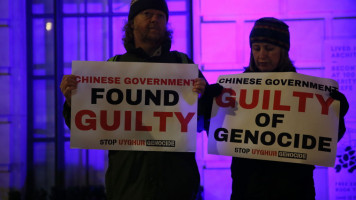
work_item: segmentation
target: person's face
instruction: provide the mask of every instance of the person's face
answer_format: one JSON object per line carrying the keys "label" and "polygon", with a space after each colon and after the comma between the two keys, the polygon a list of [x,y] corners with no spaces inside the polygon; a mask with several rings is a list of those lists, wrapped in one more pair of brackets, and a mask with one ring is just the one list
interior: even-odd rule
{"label": "person's face", "polygon": [[252,52],[254,59],[254,61],[258,69],[262,72],[270,72],[275,70],[278,66],[278,64],[280,60],[281,51],[281,47],[272,44],[266,43],[253,43],[251,49],[252,47]]}
{"label": "person's face", "polygon": [[148,9],[141,12],[137,15],[135,16],[134,21],[132,25],[135,41],[140,42],[157,42],[161,41],[165,34],[166,30],[166,14],[163,12],[159,10],[152,9]]}

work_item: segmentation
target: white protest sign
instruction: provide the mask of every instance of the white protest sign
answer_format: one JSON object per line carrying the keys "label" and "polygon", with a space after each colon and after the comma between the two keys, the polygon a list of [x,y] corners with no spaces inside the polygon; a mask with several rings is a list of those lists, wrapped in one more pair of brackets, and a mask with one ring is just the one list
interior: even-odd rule
{"label": "white protest sign", "polygon": [[72,74],[77,75],[78,85],[72,96],[71,125],[71,137],[70,144],[72,148],[119,150],[165,151],[194,152],[196,143],[197,117],[197,94],[192,91],[194,79],[198,77],[198,65],[188,64],[147,63],[127,62],[104,62],[72,61]]}
{"label": "white protest sign", "polygon": [[224,88],[223,93],[218,97],[214,99],[210,126],[208,146],[208,153],[238,157],[277,161],[296,163],[313,164],[324,166],[333,166],[335,160],[338,128],[339,102],[330,97],[330,91],[338,87],[337,82],[332,80],[304,75],[292,72],[277,73],[247,73],[232,75],[220,76],[218,81]]}

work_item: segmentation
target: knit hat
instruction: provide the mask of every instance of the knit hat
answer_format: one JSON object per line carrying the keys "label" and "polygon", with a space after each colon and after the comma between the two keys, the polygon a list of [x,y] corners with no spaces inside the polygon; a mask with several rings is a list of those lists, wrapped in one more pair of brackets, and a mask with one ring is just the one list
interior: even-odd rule
{"label": "knit hat", "polygon": [[258,42],[263,42],[273,44],[281,47],[289,51],[290,47],[290,36],[288,28],[289,28],[287,24],[286,24],[282,21],[275,18],[269,17],[265,17],[256,21],[252,30],[250,34],[250,47],[252,47],[252,44]]}
{"label": "knit hat", "polygon": [[130,20],[134,18],[134,17],[142,11],[148,9],[154,9],[159,10],[165,13],[166,15],[166,19],[168,22],[168,13],[169,13],[167,4],[165,0],[132,0],[131,3],[128,18]]}

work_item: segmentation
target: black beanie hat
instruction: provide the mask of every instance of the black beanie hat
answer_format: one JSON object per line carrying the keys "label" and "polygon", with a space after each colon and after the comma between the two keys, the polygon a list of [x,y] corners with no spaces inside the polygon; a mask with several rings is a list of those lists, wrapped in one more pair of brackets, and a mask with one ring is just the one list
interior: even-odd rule
{"label": "black beanie hat", "polygon": [[165,0],[132,0],[131,3],[128,18],[130,20],[134,18],[137,14],[144,10],[149,9],[154,9],[159,10],[165,13],[167,22],[168,22],[168,13],[169,13],[167,4]]}
{"label": "black beanie hat", "polygon": [[270,43],[281,47],[289,51],[290,47],[290,36],[288,28],[289,28],[287,24],[286,24],[282,21],[275,18],[269,17],[265,17],[256,21],[252,30],[250,34],[250,47],[252,47],[252,44],[257,42],[261,42]]}

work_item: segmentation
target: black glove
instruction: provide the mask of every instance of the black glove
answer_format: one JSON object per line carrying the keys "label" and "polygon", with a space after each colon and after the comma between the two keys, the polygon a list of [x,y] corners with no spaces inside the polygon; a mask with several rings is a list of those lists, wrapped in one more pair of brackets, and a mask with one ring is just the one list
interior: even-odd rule
{"label": "black glove", "polygon": [[346,131],[345,123],[344,121],[344,117],[346,114],[349,108],[349,104],[344,94],[343,94],[337,90],[333,90],[330,94],[331,97],[336,100],[340,101],[340,107],[339,124],[338,137],[338,141],[341,139]]}
{"label": "black glove", "polygon": [[337,90],[333,90],[330,94],[331,97],[336,100],[340,101],[340,117],[344,117],[346,114],[349,108],[349,104],[344,94],[340,92]]}
{"label": "black glove", "polygon": [[199,100],[198,113],[198,132],[202,131],[204,128],[207,132],[209,131],[210,121],[210,117],[212,109],[213,99],[215,97],[220,95],[223,89],[223,87],[219,84],[210,84],[212,85],[207,85],[205,89],[204,94]]}
{"label": "black glove", "polygon": [[205,91],[204,94],[205,94],[209,97],[207,98],[213,98],[220,95],[223,89],[223,88],[220,84],[216,83],[217,84],[212,84],[207,86]]}

